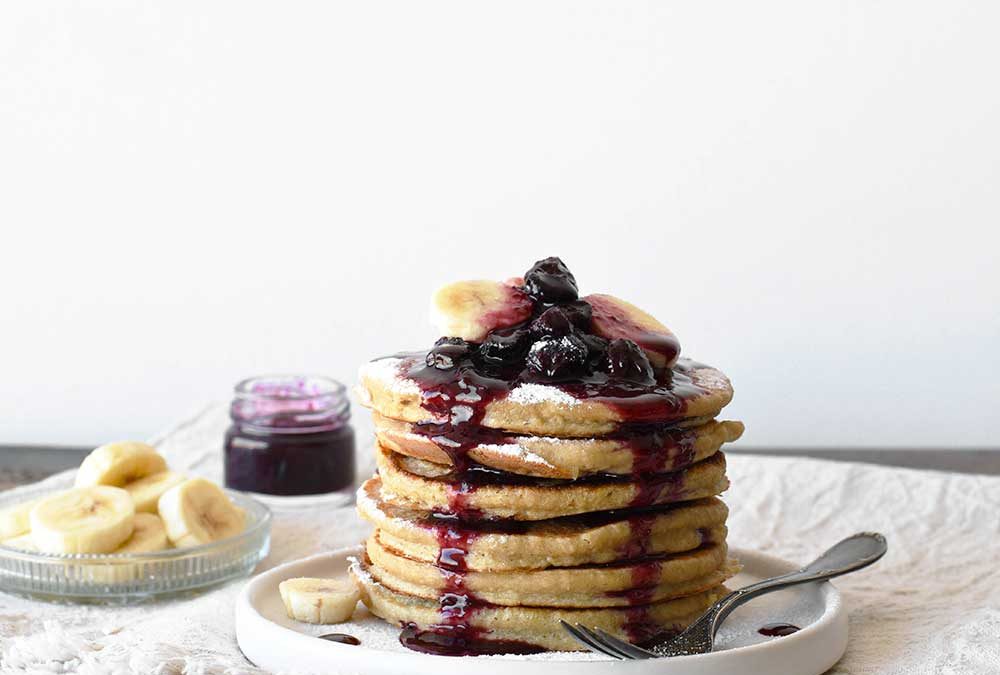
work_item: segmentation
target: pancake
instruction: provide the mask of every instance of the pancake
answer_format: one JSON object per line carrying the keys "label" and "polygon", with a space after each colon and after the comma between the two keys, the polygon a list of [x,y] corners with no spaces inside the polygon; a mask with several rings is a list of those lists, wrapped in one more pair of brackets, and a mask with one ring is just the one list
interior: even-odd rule
{"label": "pancake", "polygon": [[465,640],[484,638],[494,641],[524,643],[548,650],[577,651],[582,649],[559,625],[560,620],[601,628],[620,638],[633,641],[642,641],[660,632],[681,630],[695,620],[714,602],[729,591],[722,585],[691,596],[636,606],[612,608],[507,607],[471,602],[462,604],[459,617],[445,615],[437,601],[396,592],[376,581],[364,561],[353,561],[350,572],[361,588],[363,602],[372,613],[393,624],[404,626],[412,625],[423,630],[433,630],[437,627],[454,629],[454,624],[459,623]]}
{"label": "pancake", "polygon": [[[692,551],[665,557],[608,565],[497,572],[467,572],[463,574],[462,588],[483,602],[507,606],[599,607],[632,605],[638,596],[646,603],[696,594],[722,584],[739,570],[735,562],[726,558],[726,544],[708,544]],[[376,533],[366,541],[367,560],[372,577],[390,589],[410,595],[435,600],[450,589],[452,571],[428,563],[412,560],[384,546]]]}
{"label": "pancake", "polygon": [[[470,373],[449,375],[454,378],[476,378],[475,395],[491,394],[480,415],[480,426],[526,435],[585,438],[608,435],[625,423],[667,423],[692,418],[714,418],[732,398],[732,387],[725,375],[712,367],[682,358],[673,369],[669,382],[643,388],[624,389],[618,394],[607,395],[595,387],[596,395],[590,395],[592,388],[584,385],[551,384],[530,382],[512,383]],[[370,362],[360,369],[358,395],[362,404],[389,418],[411,423],[430,422],[442,423],[452,421],[433,404],[436,392],[428,392],[419,375],[425,377],[424,352],[383,358]]]}
{"label": "pancake", "polygon": [[[671,428],[642,428],[623,436],[583,439],[514,435],[478,426],[474,432],[463,428],[463,441],[471,437],[461,449],[470,461],[505,472],[548,478],[573,479],[599,473],[624,474],[653,469],[659,472],[675,471],[702,460],[715,453],[723,444],[737,440],[744,430],[741,422],[696,419],[694,426],[679,425]],[[373,416],[378,442],[397,453],[445,465],[455,465],[456,445],[444,432],[440,435],[422,428],[419,424],[390,419],[375,412]]]}
{"label": "pancake", "polygon": [[452,479],[441,466],[397,454],[379,445],[376,449],[376,459],[384,496],[388,501],[418,510],[442,513],[475,513],[484,518],[506,518],[518,520],[541,520],[584,513],[693,500],[720,494],[729,486],[725,473],[725,456],[721,451],[681,471],[645,476],[640,480],[615,478],[587,481],[549,481],[527,478],[515,483],[507,473],[499,477],[483,474],[482,480],[465,475],[460,483]]}
{"label": "pancake", "polygon": [[725,541],[728,509],[722,501],[714,497],[675,504],[654,510],[623,512],[604,512],[554,520],[467,524],[433,517],[428,514],[390,503],[383,498],[380,478],[376,476],[365,483],[358,492],[357,505],[359,514],[376,526],[381,542],[412,559],[430,563],[438,561],[442,546],[448,545],[449,539],[460,538],[465,544],[465,566],[470,571],[494,571],[516,569],[537,569],[608,563],[639,555],[670,554],[694,549],[706,543]]}

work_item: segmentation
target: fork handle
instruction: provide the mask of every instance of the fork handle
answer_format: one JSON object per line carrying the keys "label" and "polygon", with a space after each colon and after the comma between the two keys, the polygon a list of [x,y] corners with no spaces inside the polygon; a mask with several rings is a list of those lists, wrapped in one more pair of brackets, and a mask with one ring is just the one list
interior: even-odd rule
{"label": "fork handle", "polygon": [[717,610],[712,627],[713,637],[723,621],[733,610],[752,599],[767,593],[803,583],[826,580],[869,566],[881,558],[887,552],[887,542],[883,535],[876,533],[864,532],[850,536],[833,546],[808,565],[798,570],[761,581],[732,592],[716,603]]}

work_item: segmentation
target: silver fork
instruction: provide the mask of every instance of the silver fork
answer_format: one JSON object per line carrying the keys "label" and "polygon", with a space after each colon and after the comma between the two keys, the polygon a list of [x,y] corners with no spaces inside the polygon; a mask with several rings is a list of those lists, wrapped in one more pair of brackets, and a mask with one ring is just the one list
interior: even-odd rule
{"label": "silver fork", "polygon": [[699,618],[678,635],[657,640],[644,649],[619,639],[598,628],[590,629],[579,624],[573,625],[561,620],[562,627],[575,639],[590,650],[620,659],[642,659],[697,654],[711,652],[715,635],[722,623],[734,609],[758,596],[794,585],[825,580],[867,567],[881,558],[887,552],[887,542],[882,534],[865,532],[848,537],[832,547],[811,563],[796,571],[761,581],[733,592],[717,601]]}

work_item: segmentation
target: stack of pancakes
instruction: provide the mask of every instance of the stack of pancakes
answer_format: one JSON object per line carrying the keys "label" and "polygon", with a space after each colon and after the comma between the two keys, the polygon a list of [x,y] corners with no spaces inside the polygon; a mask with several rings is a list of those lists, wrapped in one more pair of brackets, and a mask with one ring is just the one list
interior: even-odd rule
{"label": "stack of pancakes", "polygon": [[[726,592],[724,582],[739,570],[726,551],[726,506],[716,497],[728,487],[721,446],[740,437],[743,424],[714,419],[733,396],[729,381],[719,371],[683,358],[675,364],[671,381],[640,397],[605,391],[586,393],[554,383],[497,382],[469,370],[444,381],[419,352],[380,359],[361,369],[361,400],[374,411],[378,473],[359,490],[358,510],[376,526],[352,572],[363,589],[363,601],[373,613],[404,628],[404,645],[446,655],[580,649],[562,629],[558,620],[598,627],[634,643],[683,628]],[[657,395],[670,401],[657,408]]]}

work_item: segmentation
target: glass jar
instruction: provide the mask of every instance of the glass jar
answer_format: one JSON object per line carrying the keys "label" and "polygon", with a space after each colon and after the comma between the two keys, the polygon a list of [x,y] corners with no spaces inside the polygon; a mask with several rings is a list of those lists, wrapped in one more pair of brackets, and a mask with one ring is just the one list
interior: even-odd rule
{"label": "glass jar", "polygon": [[226,487],[267,495],[293,496],[329,495],[334,501],[348,503],[353,496],[355,473],[355,434],[350,422],[350,405],[344,385],[332,379],[317,376],[278,375],[249,378],[236,385],[230,411],[232,423],[225,435],[224,462]]}

